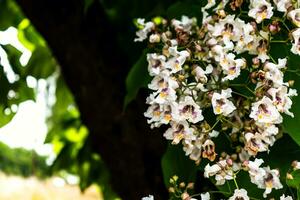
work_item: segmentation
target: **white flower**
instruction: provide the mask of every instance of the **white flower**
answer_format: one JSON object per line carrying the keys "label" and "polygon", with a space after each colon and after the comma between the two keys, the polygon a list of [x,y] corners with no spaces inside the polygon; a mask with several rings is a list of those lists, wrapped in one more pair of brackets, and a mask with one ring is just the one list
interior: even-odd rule
{"label": "white flower", "polygon": [[296,30],[292,32],[293,40],[294,42],[292,46],[291,51],[292,53],[300,55],[300,28],[297,28]]}
{"label": "white flower", "polygon": [[228,199],[231,200],[235,200],[240,199],[245,200],[249,200],[249,198],[247,194],[247,191],[244,189],[235,189],[234,194],[233,196]]}
{"label": "white flower", "polygon": [[202,148],[204,137],[204,135],[202,134],[195,139],[193,138],[190,140],[185,139],[182,143],[183,145],[183,150],[184,150],[186,155],[190,157],[191,160],[197,161],[201,159]]}
{"label": "white flower", "polygon": [[[239,22],[238,25],[241,30],[242,28],[242,36],[241,34],[234,48],[236,52],[237,53],[239,54],[244,52],[247,51],[248,51],[252,48],[254,41],[256,37],[254,37],[254,30],[253,26],[249,23],[246,24],[246,23],[238,18],[235,20]],[[254,51],[256,51],[255,49]]]}
{"label": "white flower", "polygon": [[244,148],[248,153],[250,155],[254,156],[259,152],[263,152],[268,150],[268,146],[270,146],[264,141],[268,138],[259,133],[255,133],[255,134],[249,132],[245,134],[246,143]]}
{"label": "white flower", "polygon": [[165,56],[154,53],[149,53],[151,54],[147,54],[148,68],[149,74],[152,76],[159,75],[165,68],[165,64],[166,58]]}
{"label": "white flower", "polygon": [[169,49],[168,50],[171,56],[166,63],[166,68],[170,69],[171,71],[171,73],[175,73],[181,70],[182,70],[182,66],[186,60],[190,55],[188,51],[185,50],[181,51],[177,51],[177,46],[173,46],[175,47],[169,47]]}
{"label": "white flower", "polygon": [[156,103],[161,104],[165,104],[170,102],[174,102],[177,98],[176,91],[173,89],[169,87],[166,87],[153,93],[149,95],[147,102],[148,100],[149,104]]}
{"label": "white flower", "polygon": [[142,200],[154,200],[154,199],[153,195],[149,195],[148,197],[143,197]]}
{"label": "white flower", "polygon": [[293,10],[288,13],[288,16],[297,27],[300,27],[300,8]]}
{"label": "white flower", "polygon": [[196,80],[201,82],[202,83],[206,83],[207,81],[207,76],[205,75],[212,73],[213,69],[213,67],[210,63],[209,66],[208,64],[205,70],[204,70],[200,67],[198,66],[194,69],[195,77]]}
{"label": "white flower", "polygon": [[221,61],[220,64],[222,68],[225,75],[228,75],[221,79],[223,80],[221,81],[232,80],[236,78],[240,75],[241,68],[246,65],[246,63],[244,59],[234,59],[235,57],[235,55],[231,53],[230,53],[226,55],[225,56]]}
{"label": "white flower", "polygon": [[220,171],[222,170],[221,166],[220,166],[217,164],[215,164],[211,166],[208,164],[205,166],[204,173],[204,177],[208,178],[215,175],[216,174]]}
{"label": "white flower", "polygon": [[285,196],[284,193],[281,197],[280,195],[280,200],[293,200],[291,196]]}
{"label": "white flower", "polygon": [[264,19],[270,19],[273,15],[273,8],[271,4],[265,0],[250,0],[250,3],[248,15],[256,20],[257,23],[261,23]]}
{"label": "white flower", "polygon": [[177,89],[179,87],[178,83],[174,77],[169,76],[169,75],[168,71],[162,71],[161,73],[153,78],[150,84],[148,84],[148,88],[152,90],[158,90],[160,91],[164,89],[164,88],[168,88]]}
{"label": "white flower", "polygon": [[170,128],[164,133],[164,137],[169,140],[172,140],[172,144],[177,144],[183,139],[192,140],[196,138],[194,134],[193,135],[194,130],[188,126],[190,125],[185,121],[181,121],[183,122],[174,123],[176,122],[171,122],[171,128]]}
{"label": "white flower", "polygon": [[215,114],[222,114],[225,116],[227,116],[235,110],[236,108],[232,102],[227,99],[231,97],[231,92],[233,91],[229,88],[225,90],[223,90],[222,89],[221,94],[216,92],[213,94],[212,99],[212,103],[213,109]]}
{"label": "white flower", "polygon": [[211,32],[212,36],[217,37],[221,36],[222,38],[222,42],[226,45],[222,48],[230,50],[233,49],[234,45],[231,41],[237,41],[242,38],[243,32],[243,27],[245,24],[245,22],[239,19],[235,19],[235,15],[227,15],[224,19],[220,19],[219,22],[213,25],[208,24],[207,27],[210,32]]}
{"label": "white flower", "polygon": [[232,180],[234,176],[235,176],[232,168],[228,167],[227,161],[225,160],[221,160],[215,164],[211,166],[208,163],[205,167],[204,172],[204,177],[208,178],[215,175],[216,185],[222,185],[224,184],[226,180]]}
{"label": "white flower", "polygon": [[275,106],[273,104],[272,100],[269,98],[265,96],[261,99],[261,100],[252,104],[251,112],[250,114],[250,118],[252,118],[259,123],[278,124],[282,123],[282,117]]}
{"label": "white flower", "polygon": [[295,170],[300,169],[300,162],[296,161],[294,161],[292,165],[294,169]]}
{"label": "white flower", "polygon": [[273,82],[275,87],[279,87],[285,84],[285,85],[287,84],[283,82],[283,78],[284,74],[283,73],[280,69],[286,67],[287,59],[285,58],[283,59],[278,59],[278,63],[277,65],[273,63],[269,62],[267,62],[264,66],[264,71],[266,71],[265,76],[266,79],[271,81]]}
{"label": "white flower", "polygon": [[174,19],[172,20],[172,24],[175,28],[176,29],[180,29],[186,32],[190,32],[191,29],[194,24],[196,24],[196,18],[190,18],[186,16],[182,16],[181,19],[181,21]]}
{"label": "white flower", "polygon": [[281,183],[280,182],[279,175],[279,171],[275,169],[272,169],[272,170],[268,167],[261,168],[260,166],[263,162],[263,160],[261,159],[255,159],[255,161],[249,161],[248,165],[250,178],[252,183],[256,184],[258,188],[263,189],[265,189],[265,191],[263,195],[265,199],[267,195],[267,194],[271,193],[272,189],[280,189],[283,187]]}
{"label": "white flower", "polygon": [[219,133],[218,131],[213,130],[213,131],[209,133],[209,135],[211,138],[216,137],[218,137]]}
{"label": "white flower", "polygon": [[133,40],[136,42],[141,42],[147,38],[148,32],[149,34],[154,27],[155,26],[153,22],[149,22],[145,23],[145,19],[143,19],[139,18],[138,20],[137,18],[137,24],[142,27],[142,29],[136,32],[136,36],[138,37]]}
{"label": "white flower", "polygon": [[294,117],[293,113],[292,113],[289,111],[292,105],[292,100],[289,98],[292,96],[296,96],[297,94],[297,92],[295,93],[296,90],[290,89],[288,93],[288,87],[284,86],[282,86],[278,88],[270,88],[268,91],[268,92],[271,96],[272,97],[273,103],[277,108],[279,112],[283,112],[292,117]]}
{"label": "white flower", "polygon": [[270,58],[269,57],[267,54],[268,52],[268,41],[269,33],[264,31],[260,31],[260,35],[261,36],[257,37],[257,41],[255,42],[258,42],[255,47],[256,47],[255,51],[257,51],[258,55],[258,57],[262,62],[263,63]]}
{"label": "white flower", "polygon": [[202,8],[205,10],[209,9],[216,5],[216,1],[214,0],[208,0],[208,2],[205,7]]}
{"label": "white flower", "polygon": [[287,10],[291,5],[292,7],[292,1],[290,0],[273,0],[275,4],[278,11],[283,12],[287,12]]}
{"label": "white flower", "polygon": [[265,193],[264,191],[263,196],[265,199],[267,196],[267,194],[270,194],[273,188],[276,189],[281,189],[283,187],[281,183],[280,182],[279,175],[279,171],[276,169],[272,169],[272,171],[269,167],[265,167],[264,169],[266,173],[264,177],[263,178],[263,184],[260,183],[262,182],[258,182],[258,188],[265,189]]}
{"label": "white flower", "polygon": [[188,96],[186,96],[183,100],[179,102],[179,103],[173,111],[174,120],[177,121],[182,121],[186,120],[192,123],[196,123],[203,120],[202,111],[197,103],[196,104],[192,97]]}
{"label": "white flower", "polygon": [[208,192],[200,194],[201,198],[201,200],[210,200],[210,194]]}
{"label": "white flower", "polygon": [[146,121],[150,124],[151,124],[151,128],[155,127],[159,127],[163,124],[169,124],[173,117],[172,116],[171,111],[172,113],[171,105],[166,104],[160,105],[162,104],[153,103],[153,104],[149,106],[147,110],[144,114],[145,118],[150,118]]}

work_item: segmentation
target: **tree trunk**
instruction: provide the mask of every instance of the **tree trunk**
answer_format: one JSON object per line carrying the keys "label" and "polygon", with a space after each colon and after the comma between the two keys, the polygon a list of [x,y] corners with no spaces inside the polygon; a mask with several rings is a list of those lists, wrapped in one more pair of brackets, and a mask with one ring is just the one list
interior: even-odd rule
{"label": "tree trunk", "polygon": [[165,148],[161,134],[152,134],[143,116],[145,109],[144,99],[145,95],[139,95],[138,100],[129,105],[125,113],[122,108],[125,91],[124,81],[129,68],[129,62],[120,49],[117,42],[116,31],[107,18],[103,9],[98,1],[94,2],[86,14],[84,10],[84,1],[64,0],[17,0],[24,12],[48,43],[61,68],[62,73],[67,84],[73,93],[81,114],[82,121],[90,129],[90,136],[93,143],[93,149],[99,153],[109,169],[111,176],[111,182],[114,189],[123,199],[127,200],[141,199],[141,197],[150,194],[154,194],[156,199],[168,199],[163,183],[160,161]]}

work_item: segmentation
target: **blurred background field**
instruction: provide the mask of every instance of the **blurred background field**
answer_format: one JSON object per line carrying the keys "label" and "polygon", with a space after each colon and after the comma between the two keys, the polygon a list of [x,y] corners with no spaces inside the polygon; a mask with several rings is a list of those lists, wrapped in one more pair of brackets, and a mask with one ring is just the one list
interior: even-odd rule
{"label": "blurred background field", "polygon": [[92,185],[83,192],[82,193],[77,185],[72,185],[68,184],[62,179],[58,177],[54,177],[44,180],[40,180],[35,177],[24,178],[19,176],[10,176],[0,173],[0,199],[3,200],[101,200],[103,199],[100,192],[98,187],[96,185]]}

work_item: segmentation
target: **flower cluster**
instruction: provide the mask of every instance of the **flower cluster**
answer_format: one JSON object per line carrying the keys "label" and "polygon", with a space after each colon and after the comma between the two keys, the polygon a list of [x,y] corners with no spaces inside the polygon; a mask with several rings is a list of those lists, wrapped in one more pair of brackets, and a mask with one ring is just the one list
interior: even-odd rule
{"label": "flower cluster", "polygon": [[[289,88],[293,85],[293,80],[286,81],[284,76],[288,68],[288,62],[287,55],[274,59],[270,52],[273,43],[279,42],[276,38],[279,33],[290,33],[292,45],[291,52],[300,55],[300,9],[293,0],[251,0],[246,2],[234,0],[219,1],[209,0],[206,6],[202,8],[203,18],[200,26],[195,18],[184,16],[180,20],[174,19],[170,21],[161,18],[145,23],[144,19],[137,19],[139,29],[135,41],[149,40],[149,48],[154,52],[147,54],[148,68],[149,73],[153,78],[148,87],[152,92],[146,100],[149,107],[145,115],[152,127],[168,126],[163,136],[174,145],[181,144],[186,155],[198,163],[203,159],[207,159],[212,162],[218,157],[218,161],[212,164],[207,164],[204,170],[204,176],[208,178],[214,176],[217,185],[222,185],[227,180],[235,180],[237,173],[241,170],[248,171],[251,182],[261,189],[265,189],[264,198],[274,189],[282,188],[279,177],[279,170],[260,166],[264,161],[256,158],[259,152],[268,152],[270,148],[280,136],[282,132],[283,114],[294,117],[290,110],[292,106],[292,97],[297,95],[297,90]],[[230,156],[226,154],[218,156],[215,143],[220,134],[230,141],[231,146],[236,152]],[[231,199],[250,199],[244,189],[237,189]],[[290,19],[290,24],[296,26],[291,28],[284,22]],[[282,17],[273,16],[275,12],[282,13]],[[248,6],[249,10],[243,12],[242,7]],[[283,195],[281,199],[290,199]],[[232,14],[234,10],[238,14]]]}

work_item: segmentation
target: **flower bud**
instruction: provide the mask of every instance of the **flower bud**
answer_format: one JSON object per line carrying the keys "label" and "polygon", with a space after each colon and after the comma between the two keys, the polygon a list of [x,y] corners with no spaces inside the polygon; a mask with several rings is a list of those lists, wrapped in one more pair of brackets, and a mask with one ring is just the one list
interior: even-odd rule
{"label": "flower bud", "polygon": [[194,189],[194,184],[195,183],[191,182],[189,184],[188,182],[187,189]]}
{"label": "flower bud", "polygon": [[183,182],[181,182],[179,185],[179,187],[183,188],[187,185]]}
{"label": "flower bud", "polygon": [[279,32],[281,29],[278,21],[272,21],[271,25],[270,23],[268,27],[268,28],[271,34],[275,34]]}
{"label": "flower bud", "polygon": [[293,80],[289,80],[288,83],[291,88],[294,84],[296,82]]}
{"label": "flower bud", "polygon": [[149,42],[152,43],[159,43],[160,41],[160,35],[158,34],[151,34],[149,38]]}
{"label": "flower bud", "polygon": [[169,187],[168,189],[169,193],[175,193],[175,191],[174,187]]}
{"label": "flower bud", "polygon": [[286,174],[286,179],[291,180],[295,178],[289,173]]}

